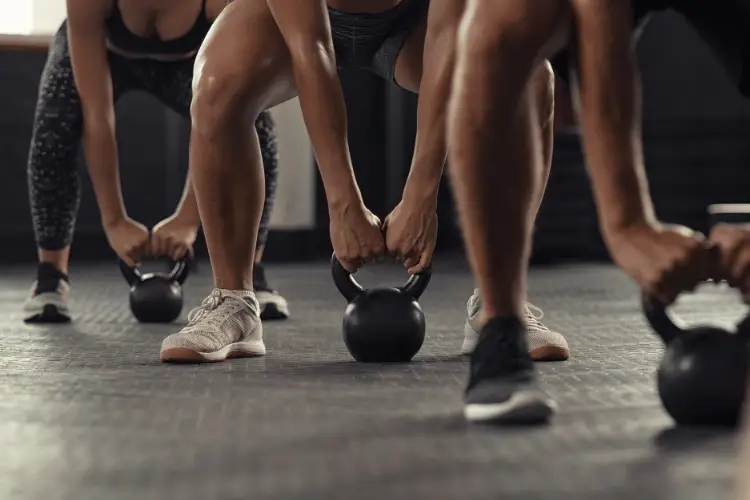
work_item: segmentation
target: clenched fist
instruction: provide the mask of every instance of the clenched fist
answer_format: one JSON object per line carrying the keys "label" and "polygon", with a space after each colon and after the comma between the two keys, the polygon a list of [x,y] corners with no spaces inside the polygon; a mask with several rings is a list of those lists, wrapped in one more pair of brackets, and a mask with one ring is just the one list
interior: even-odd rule
{"label": "clenched fist", "polygon": [[716,271],[716,255],[703,235],[683,226],[644,223],[636,226],[607,231],[606,238],[609,249],[615,263],[640,286],[644,292],[666,305],[671,304],[684,291],[691,291],[702,282],[715,277]]}
{"label": "clenched fist", "polygon": [[385,253],[385,242],[380,220],[361,203],[358,203],[330,212],[330,233],[333,250],[342,266],[350,273],[356,272],[363,264],[382,259]]}

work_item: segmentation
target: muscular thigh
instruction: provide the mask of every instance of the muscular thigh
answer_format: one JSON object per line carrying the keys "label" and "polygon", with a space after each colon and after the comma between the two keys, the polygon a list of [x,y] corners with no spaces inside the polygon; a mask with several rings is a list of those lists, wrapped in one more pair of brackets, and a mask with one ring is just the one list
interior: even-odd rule
{"label": "muscular thigh", "polygon": [[453,39],[461,19],[465,3],[465,0],[430,0],[426,15],[417,23],[404,44],[396,62],[395,78],[399,86],[413,92],[418,93],[422,75],[424,61],[436,61],[436,58],[450,57],[451,53],[445,53],[445,44],[439,42],[447,37]]}
{"label": "muscular thigh", "polygon": [[292,72],[290,55],[283,38],[264,0],[235,0],[226,7],[210,30],[196,58],[193,85],[196,91],[201,87],[220,98],[249,104],[257,108],[256,113],[294,98],[297,93]]}

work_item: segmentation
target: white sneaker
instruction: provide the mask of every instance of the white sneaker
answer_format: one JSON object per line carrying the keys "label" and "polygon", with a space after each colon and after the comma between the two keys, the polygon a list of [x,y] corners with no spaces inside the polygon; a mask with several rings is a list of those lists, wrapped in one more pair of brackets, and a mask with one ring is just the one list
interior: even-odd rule
{"label": "white sneaker", "polygon": [[[524,318],[527,324],[529,353],[534,361],[560,361],[567,360],[570,354],[567,342],[562,334],[551,330],[541,322],[543,311],[536,306],[527,302],[525,305]],[[464,339],[461,351],[466,355],[471,354],[474,350],[479,339],[480,327],[478,323],[481,301],[479,290],[475,289],[473,294],[467,302],[467,311],[468,315],[464,329]]]}
{"label": "white sneaker", "polygon": [[64,278],[64,274],[51,264],[43,263],[39,265],[37,279],[32,285],[30,294],[23,306],[23,318],[26,323],[66,323],[71,321],[71,315],[69,307],[70,286]]}
{"label": "white sneaker", "polygon": [[221,361],[228,358],[262,356],[266,353],[263,337],[262,326],[259,316],[259,305],[253,292],[214,289],[201,305],[189,312],[188,325],[179,332],[169,336],[163,341],[160,354],[161,360],[167,362],[196,363]]}

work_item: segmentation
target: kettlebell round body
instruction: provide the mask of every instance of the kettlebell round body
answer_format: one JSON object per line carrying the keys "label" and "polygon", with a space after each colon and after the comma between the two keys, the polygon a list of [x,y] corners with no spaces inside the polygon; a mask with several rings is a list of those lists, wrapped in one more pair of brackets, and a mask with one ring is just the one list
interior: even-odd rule
{"label": "kettlebell round body", "polygon": [[422,272],[411,276],[403,287],[382,287],[370,289],[364,289],[333,255],[331,262],[332,275],[336,287],[348,303],[343,320],[343,336],[345,345],[354,359],[361,362],[409,362],[419,351],[424,341],[426,328],[424,313],[417,302],[426,289],[431,279],[431,269],[430,265]]}
{"label": "kettlebell round body", "polygon": [[642,295],[642,306],[647,321],[667,346],[657,372],[657,387],[663,407],[678,425],[735,427],[739,422],[746,395],[750,350],[750,316],[746,316],[732,331],[716,326],[684,326],[680,320],[667,312],[667,306],[646,295]]}
{"label": "kettlebell round body", "polygon": [[347,306],[343,320],[344,343],[355,360],[362,362],[408,362],[419,352],[425,339],[425,316],[417,301],[397,288],[374,288],[363,292]]}
{"label": "kettlebell round body", "polygon": [[131,311],[137,320],[144,323],[169,323],[178,318],[183,308],[183,295],[182,286],[189,275],[192,259],[192,250],[183,260],[172,262],[172,270],[168,273],[142,273],[138,267],[132,267],[120,259],[119,266],[122,274],[130,286],[129,300]]}
{"label": "kettlebell round body", "polygon": [[749,353],[748,341],[742,336],[716,327],[696,327],[687,331],[685,335],[675,339],[668,344],[657,374],[657,385],[664,409],[679,425],[712,425],[735,426],[739,421],[745,396]]}
{"label": "kettlebell round body", "polygon": [[168,276],[156,274],[147,274],[142,276],[138,282],[131,287],[129,300],[132,313],[138,321],[145,323],[166,323],[171,322],[178,318],[182,311],[183,305],[183,298],[182,287]]}

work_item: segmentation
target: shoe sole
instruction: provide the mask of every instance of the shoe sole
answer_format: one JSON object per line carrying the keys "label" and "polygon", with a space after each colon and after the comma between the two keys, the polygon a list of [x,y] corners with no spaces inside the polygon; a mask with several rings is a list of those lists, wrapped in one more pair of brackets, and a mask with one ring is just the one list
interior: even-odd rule
{"label": "shoe sole", "polygon": [[[569,349],[554,345],[548,345],[530,350],[529,354],[534,361],[545,362],[565,361],[569,359],[570,355]],[[479,336],[473,329],[467,320],[464,326],[464,338],[461,350],[462,354],[467,356],[472,354],[478,342]]]}
{"label": "shoe sole", "polygon": [[233,358],[260,357],[266,354],[265,346],[261,343],[255,342],[241,342],[231,344],[220,350],[212,352],[201,352],[186,348],[172,348],[162,349],[160,353],[160,360],[166,363],[185,364],[207,363],[218,362]]}
{"label": "shoe sole", "polygon": [[71,322],[70,312],[66,309],[61,308],[53,304],[46,304],[41,309],[24,311],[26,315],[24,318],[24,322],[30,324],[54,324],[67,323]]}
{"label": "shoe sole", "polygon": [[260,316],[261,320],[283,320],[289,318],[289,314],[288,307],[279,304],[273,303],[268,303],[262,306],[262,310]]}
{"label": "shoe sole", "polygon": [[288,319],[290,315],[288,303],[284,298],[274,294],[267,294],[263,292],[258,292],[257,295],[260,304],[261,312],[260,316],[261,320],[281,320]]}
{"label": "shoe sole", "polygon": [[503,403],[481,404],[467,404],[464,408],[464,416],[469,422],[520,425],[530,425],[547,423],[558,409],[555,402],[535,392],[520,392],[511,396],[509,400]]}

